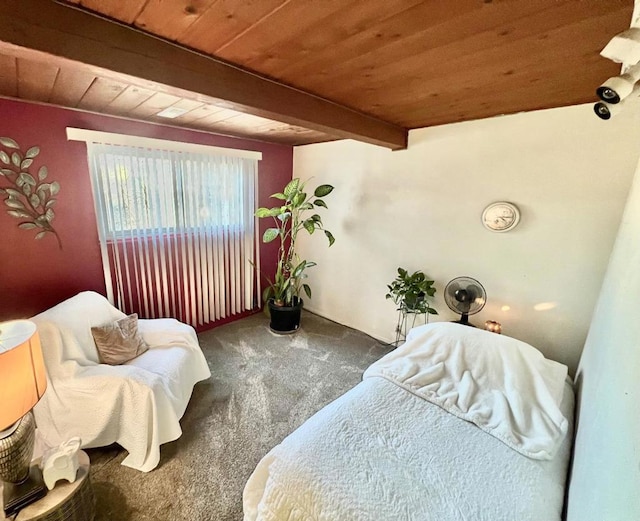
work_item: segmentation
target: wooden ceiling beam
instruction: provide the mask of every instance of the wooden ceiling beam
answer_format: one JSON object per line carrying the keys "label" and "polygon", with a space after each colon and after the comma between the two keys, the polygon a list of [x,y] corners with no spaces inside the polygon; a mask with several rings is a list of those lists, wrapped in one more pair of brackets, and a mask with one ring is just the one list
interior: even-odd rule
{"label": "wooden ceiling beam", "polygon": [[200,54],[133,28],[50,0],[1,0],[0,5],[0,38],[9,44],[37,50],[52,55],[165,85],[171,88],[197,93],[219,100],[219,106],[323,132],[342,138],[349,138],[386,147],[395,150],[407,148],[407,129],[362,113],[247,71],[219,60]]}

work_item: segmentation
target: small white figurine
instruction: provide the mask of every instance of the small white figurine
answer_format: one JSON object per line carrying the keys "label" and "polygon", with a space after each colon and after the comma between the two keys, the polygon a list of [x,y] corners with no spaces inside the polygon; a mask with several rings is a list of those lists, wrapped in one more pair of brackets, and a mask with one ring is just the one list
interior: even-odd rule
{"label": "small white figurine", "polygon": [[74,437],[60,445],[49,450],[43,455],[42,462],[42,473],[45,484],[49,490],[53,489],[57,481],[61,479],[65,479],[71,483],[75,481],[79,466],[78,455],[82,440],[78,437]]}

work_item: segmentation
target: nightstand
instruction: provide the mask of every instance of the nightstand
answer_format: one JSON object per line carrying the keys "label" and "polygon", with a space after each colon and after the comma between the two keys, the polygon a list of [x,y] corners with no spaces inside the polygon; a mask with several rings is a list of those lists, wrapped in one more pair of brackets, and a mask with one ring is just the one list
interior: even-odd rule
{"label": "nightstand", "polygon": [[[95,514],[95,498],[89,477],[90,463],[88,455],[83,451],[78,451],[79,465],[76,480],[72,483],[62,480],[58,481],[53,489],[49,491],[45,497],[21,510],[13,520],[18,521],[93,521]],[[33,464],[40,463],[36,459]],[[8,518],[0,518],[6,521]]]}

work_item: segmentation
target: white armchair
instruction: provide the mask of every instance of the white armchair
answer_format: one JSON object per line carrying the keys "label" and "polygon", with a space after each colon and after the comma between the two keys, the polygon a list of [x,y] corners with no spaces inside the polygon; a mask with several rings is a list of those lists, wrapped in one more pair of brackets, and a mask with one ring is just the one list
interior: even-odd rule
{"label": "white armchair", "polygon": [[73,436],[80,436],[84,447],[97,447],[117,443],[130,453],[121,464],[146,472],[156,467],[160,457],[160,445],[178,439],[182,433],[179,422],[185,411],[195,383],[209,378],[211,374],[193,328],[174,319],[140,320],[138,324],[141,336],[149,346],[149,350],[125,364],[115,366],[100,364],[91,329],[120,319],[126,316],[110,304],[105,297],[93,292],[83,292],[32,318],[38,327],[47,371],[48,389],[34,410],[39,436],[49,446],[59,445]]}

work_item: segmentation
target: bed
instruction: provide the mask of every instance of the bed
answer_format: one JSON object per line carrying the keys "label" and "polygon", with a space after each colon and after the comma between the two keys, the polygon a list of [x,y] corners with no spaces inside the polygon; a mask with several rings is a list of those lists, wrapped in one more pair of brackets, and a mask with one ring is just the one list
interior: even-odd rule
{"label": "bed", "polygon": [[457,521],[554,521],[562,519],[566,477],[571,449],[574,397],[566,366],[544,358],[535,348],[508,337],[452,323],[436,323],[413,329],[405,344],[368,368],[361,383],[313,416],[262,459],[246,484],[243,496],[245,521],[353,521],[358,520]]}

